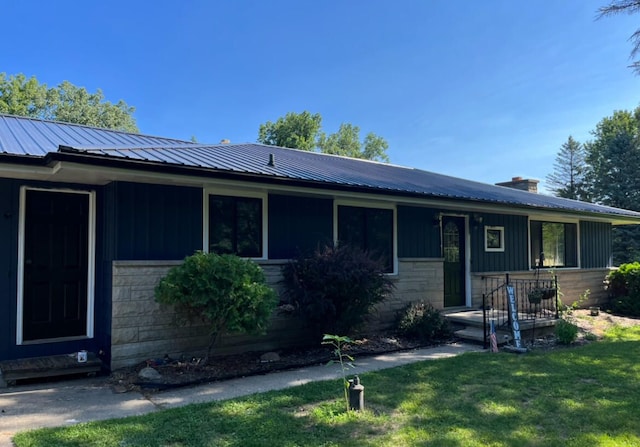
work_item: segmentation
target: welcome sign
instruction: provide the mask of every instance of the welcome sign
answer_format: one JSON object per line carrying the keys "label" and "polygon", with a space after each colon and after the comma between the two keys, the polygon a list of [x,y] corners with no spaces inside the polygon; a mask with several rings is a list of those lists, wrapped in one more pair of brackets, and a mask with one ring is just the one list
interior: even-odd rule
{"label": "welcome sign", "polygon": [[516,348],[522,348],[521,336],[516,303],[514,289],[512,285],[507,285],[506,288],[508,297],[510,318],[512,333],[513,333],[514,343]]}

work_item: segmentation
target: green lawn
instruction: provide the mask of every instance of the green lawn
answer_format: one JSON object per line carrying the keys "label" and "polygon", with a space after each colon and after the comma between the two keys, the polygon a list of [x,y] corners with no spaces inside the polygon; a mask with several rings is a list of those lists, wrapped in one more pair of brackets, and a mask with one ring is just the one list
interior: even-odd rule
{"label": "green lawn", "polygon": [[363,375],[367,412],[346,414],[339,381],[315,383],[283,391],[266,393],[229,401],[191,406],[138,417],[21,433],[15,437],[16,446],[238,446],[517,446],[640,446],[640,327],[612,330],[607,340],[582,347],[521,355],[502,353],[472,353],[453,358],[425,362]]}

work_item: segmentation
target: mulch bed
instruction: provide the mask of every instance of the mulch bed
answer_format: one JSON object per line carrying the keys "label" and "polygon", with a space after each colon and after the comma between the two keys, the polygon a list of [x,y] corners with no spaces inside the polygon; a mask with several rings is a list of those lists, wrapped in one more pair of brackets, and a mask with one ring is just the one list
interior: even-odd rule
{"label": "mulch bed", "polygon": [[[203,364],[202,359],[151,359],[136,366],[113,371],[108,381],[116,392],[139,391],[151,392],[224,380],[262,374],[314,365],[325,364],[334,358],[332,349],[328,346],[322,346],[315,348],[302,348],[278,351],[278,361],[261,361],[262,352],[251,352],[242,354],[211,357],[207,364]],[[424,346],[424,344],[393,335],[374,335],[376,336],[358,338],[344,351],[355,358],[413,349]],[[160,379],[142,380],[137,374],[146,367],[153,367],[160,375]]]}
{"label": "mulch bed", "polygon": [[[334,358],[332,349],[328,345],[310,348],[302,348],[278,351],[278,361],[261,361],[262,352],[253,352],[235,355],[218,356],[211,358],[206,365],[199,359],[180,360],[172,359],[153,359],[130,368],[125,368],[113,371],[108,380],[115,392],[140,391],[149,392],[262,374],[314,365],[325,364]],[[531,340],[524,340],[525,347],[535,350],[549,350],[570,348],[589,343],[601,337],[606,330],[614,326],[632,326],[640,324],[640,320],[612,315],[602,312],[596,317],[589,316],[588,310],[578,310],[573,313],[572,320],[579,326],[580,330],[577,341],[568,346],[559,344],[553,334]],[[413,349],[428,346],[423,343],[390,334],[384,334],[357,338],[345,351],[356,359],[379,354]],[[138,373],[148,365],[161,374],[158,380],[141,380]]]}

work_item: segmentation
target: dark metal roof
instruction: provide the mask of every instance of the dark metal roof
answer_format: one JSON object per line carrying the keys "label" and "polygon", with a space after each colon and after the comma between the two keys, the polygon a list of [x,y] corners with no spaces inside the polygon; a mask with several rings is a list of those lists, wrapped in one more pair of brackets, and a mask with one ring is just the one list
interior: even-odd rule
{"label": "dark metal roof", "polygon": [[[258,144],[234,144],[209,146],[95,149],[73,148],[77,151],[112,157],[125,157],[131,160],[161,162],[224,171],[231,171],[265,176],[342,185],[346,187],[358,187],[376,190],[425,196],[486,202],[559,210],[623,215],[640,218],[640,213],[539,194],[452,177],[422,170],[381,163]],[[268,164],[273,157],[274,167]]]}
{"label": "dark metal roof", "polygon": [[248,174],[262,178],[295,180],[304,183],[322,184],[347,190],[353,188],[380,193],[390,193],[417,197],[454,199],[481,203],[523,207],[564,212],[588,213],[640,220],[640,213],[626,210],[539,194],[452,177],[413,168],[259,144],[238,144],[204,145],[178,140],[140,135],[81,126],[0,115],[0,150],[5,153],[41,156],[56,151],[87,156],[96,160],[105,159],[148,163],[177,167],[197,168],[218,172]]}
{"label": "dark metal roof", "polygon": [[80,125],[13,116],[0,114],[0,153],[18,155],[43,156],[50,152],[56,152],[60,145],[77,146],[108,147],[122,146],[135,147],[158,145],[192,144],[190,142],[173,139],[156,137]]}

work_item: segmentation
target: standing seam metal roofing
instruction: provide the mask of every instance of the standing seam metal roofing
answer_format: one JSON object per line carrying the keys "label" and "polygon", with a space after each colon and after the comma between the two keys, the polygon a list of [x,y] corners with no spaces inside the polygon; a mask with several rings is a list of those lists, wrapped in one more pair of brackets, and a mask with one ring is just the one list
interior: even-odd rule
{"label": "standing seam metal roofing", "polygon": [[[49,153],[68,152],[94,157],[149,162],[174,166],[193,167],[219,171],[244,173],[267,177],[288,179],[406,194],[528,207],[560,211],[616,215],[640,220],[640,213],[636,212],[538,194],[467,180],[407,167],[285,148],[256,144],[205,145],[181,140],[143,135],[71,124],[0,114],[0,153],[27,156],[43,157]],[[275,160],[275,166],[268,166],[271,153]]]}
{"label": "standing seam metal roofing", "polygon": [[50,152],[56,152],[60,145],[73,146],[112,147],[144,147],[168,145],[189,145],[195,143],[174,139],[157,137],[73,124],[0,114],[0,153],[20,155],[43,156]]}
{"label": "standing seam metal roofing", "polygon": [[[112,149],[71,147],[72,152],[111,157],[125,157],[132,159],[224,171],[242,172],[256,175],[335,184],[350,187],[360,187],[378,190],[427,196],[539,208],[543,209],[618,215],[640,219],[640,213],[578,201],[539,194],[447,176],[422,170],[394,165],[259,144],[231,144],[210,146],[202,145],[167,147]],[[275,162],[273,167],[268,164],[272,153]]]}

